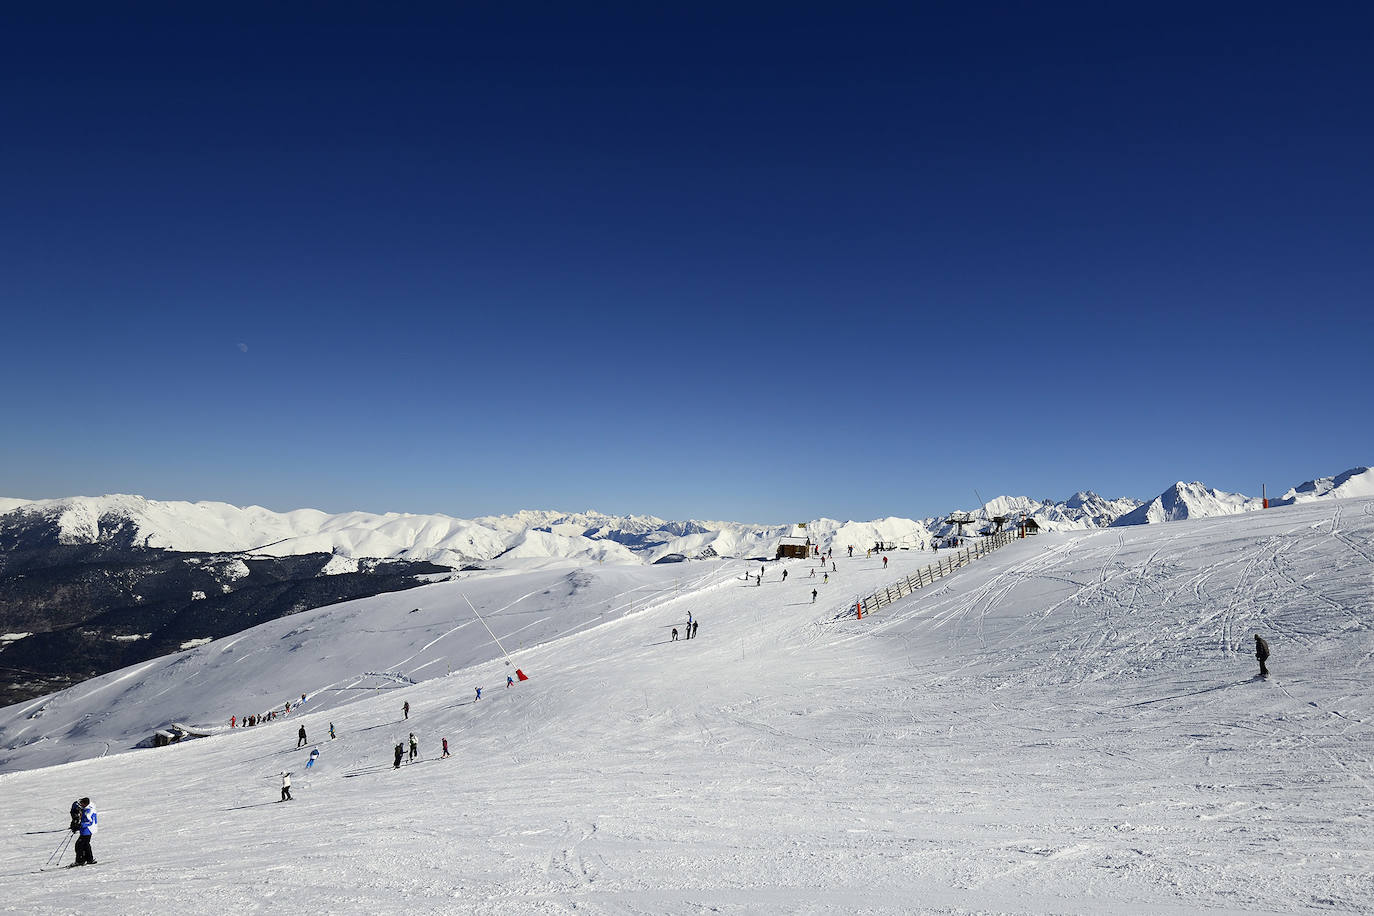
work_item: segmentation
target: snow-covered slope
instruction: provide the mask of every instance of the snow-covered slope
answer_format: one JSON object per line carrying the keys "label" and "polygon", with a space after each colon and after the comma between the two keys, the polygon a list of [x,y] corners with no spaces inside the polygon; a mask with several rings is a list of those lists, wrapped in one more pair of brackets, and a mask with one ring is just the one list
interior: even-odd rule
{"label": "snow-covered slope", "polygon": [[[108,751],[108,757],[0,775],[0,900],[23,913],[233,912],[694,913],[1374,913],[1369,761],[1374,758],[1374,594],[1374,500],[1322,500],[1261,512],[1137,527],[1054,533],[1023,539],[860,622],[844,614],[849,597],[931,559],[919,551],[896,551],[886,572],[877,560],[838,554],[828,584],[804,560],[770,565],[762,587],[745,586],[738,560],[492,575],[297,615],[0,714],[12,767]],[[286,720],[156,750],[126,751],[124,741],[167,719],[208,726],[304,693],[310,700]],[[34,875],[62,841],[68,803],[87,794],[101,811],[94,869]],[[506,665],[461,596],[466,593],[532,680],[505,689]],[[1254,679],[1253,633],[1271,641],[1270,680]],[[416,734],[421,759],[393,770],[391,748]],[[295,801],[279,805],[276,772],[292,769]],[[701,624],[696,640],[670,640],[690,612]],[[309,746],[323,752],[317,767],[303,769]],[[439,759],[440,738],[448,738],[454,758]],[[301,724],[313,743],[295,749]]]}
{"label": "snow-covered slope", "polygon": [[1112,524],[1116,526],[1151,524],[1189,519],[1208,518],[1245,512],[1261,508],[1262,500],[1238,494],[1228,493],[1210,488],[1198,482],[1186,483],[1180,481],[1152,500],[1116,519]]}
{"label": "snow-covered slope", "polygon": [[1324,498],[1352,498],[1374,496],[1374,469],[1366,467],[1355,467],[1335,476],[1321,478],[1305,482],[1290,490],[1274,504],[1284,505]]}

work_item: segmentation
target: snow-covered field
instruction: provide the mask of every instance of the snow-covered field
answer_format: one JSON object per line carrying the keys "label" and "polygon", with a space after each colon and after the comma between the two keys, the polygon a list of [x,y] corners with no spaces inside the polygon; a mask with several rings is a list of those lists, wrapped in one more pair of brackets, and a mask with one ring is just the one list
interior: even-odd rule
{"label": "snow-covered field", "polygon": [[[862,622],[840,615],[851,598],[931,561],[923,551],[895,551],[890,562],[838,554],[829,584],[804,561],[770,565],[762,587],[745,586],[743,561],[545,570],[442,583],[293,616],[0,713],[0,740],[12,771],[0,776],[0,910],[27,913],[291,912],[618,913],[1374,913],[1374,614],[1374,500],[1352,498],[1169,524],[1051,534],[1018,541]],[[216,726],[233,714],[264,709],[308,692],[304,715],[158,750],[123,750],[163,721]],[[101,812],[93,868],[36,872],[63,837],[66,810],[82,794]],[[470,598],[531,680],[506,690],[508,666],[462,597]],[[422,760],[393,770],[391,748],[414,731]],[[1270,639],[1272,677],[1255,679],[1254,632]],[[309,773],[295,735],[301,722],[323,757]],[[669,641],[689,612],[702,622],[697,640]],[[293,770],[295,801],[276,804],[280,770]],[[445,736],[455,756],[437,760]]]}

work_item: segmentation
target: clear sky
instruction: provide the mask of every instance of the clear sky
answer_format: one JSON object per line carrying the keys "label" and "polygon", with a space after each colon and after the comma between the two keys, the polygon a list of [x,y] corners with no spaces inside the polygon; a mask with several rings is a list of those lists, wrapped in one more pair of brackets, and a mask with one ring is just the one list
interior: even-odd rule
{"label": "clear sky", "polygon": [[1374,460],[1374,316],[1374,9],[1367,5],[1053,4],[684,4],[678,13],[643,4],[453,5],[474,11],[401,16],[381,5],[296,4],[290,17],[142,6],[132,19],[72,7],[0,21],[0,495],[32,498],[115,492],[293,508],[483,514],[542,508],[756,521],[931,515],[1003,493],[1062,499],[1079,488],[1149,499],[1179,478],[1258,495]]}

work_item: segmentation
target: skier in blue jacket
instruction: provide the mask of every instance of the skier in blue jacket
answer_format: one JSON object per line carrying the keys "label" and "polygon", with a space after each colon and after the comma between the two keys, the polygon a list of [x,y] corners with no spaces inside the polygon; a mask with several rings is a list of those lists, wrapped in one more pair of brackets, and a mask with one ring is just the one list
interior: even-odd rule
{"label": "skier in blue jacket", "polygon": [[82,808],[79,829],[79,837],[75,844],[76,860],[74,865],[78,866],[97,863],[93,856],[91,845],[91,839],[97,828],[97,814],[88,797],[83,797],[80,801]]}

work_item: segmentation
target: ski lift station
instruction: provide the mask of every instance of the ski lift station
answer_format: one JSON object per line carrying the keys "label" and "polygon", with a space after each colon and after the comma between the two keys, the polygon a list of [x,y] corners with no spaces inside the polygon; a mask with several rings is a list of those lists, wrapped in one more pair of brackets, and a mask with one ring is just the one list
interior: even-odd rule
{"label": "ski lift station", "polygon": [[812,545],[805,523],[797,523],[794,527],[790,535],[780,538],[776,551],[775,559],[791,558],[800,559],[809,558],[813,552]]}

